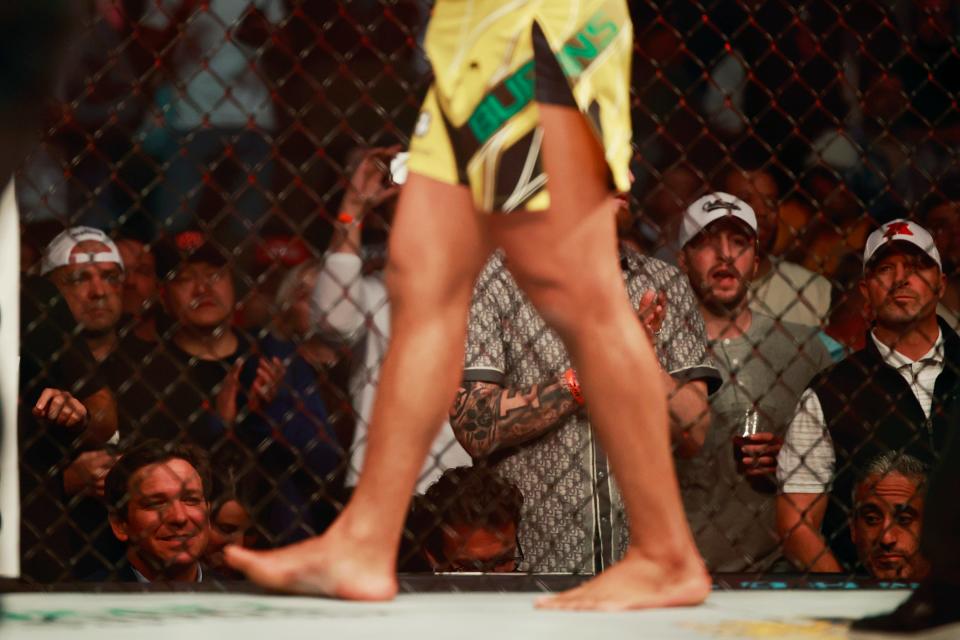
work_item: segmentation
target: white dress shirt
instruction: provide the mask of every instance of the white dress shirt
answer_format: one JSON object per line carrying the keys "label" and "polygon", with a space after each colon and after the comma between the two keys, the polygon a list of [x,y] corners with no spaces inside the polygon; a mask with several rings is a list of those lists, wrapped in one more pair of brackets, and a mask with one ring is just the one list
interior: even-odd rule
{"label": "white dress shirt", "polygon": [[[788,429],[783,447],[780,452],[777,463],[777,476],[784,493],[824,493],[829,490],[836,464],[836,456],[833,442],[826,426],[823,411],[818,397],[812,389],[806,389],[801,397],[794,417]],[[931,410],[935,381],[944,368],[944,338],[938,328],[938,337],[931,349],[915,361],[879,341],[871,331],[871,337],[885,363],[898,371],[907,383],[928,418]]]}
{"label": "white dress shirt", "polygon": [[[346,486],[356,486],[365,456],[369,422],[371,418],[381,365],[388,347],[390,332],[390,305],[382,272],[363,275],[361,258],[355,254],[343,253],[331,253],[326,256],[325,265],[315,286],[312,302],[312,310],[321,332],[336,340],[352,343],[356,354],[350,385],[352,404],[357,417],[354,439],[350,452],[351,462],[346,475]],[[445,422],[434,441],[420,474],[416,487],[417,493],[423,493],[448,468],[472,465],[472,459],[456,439],[449,423]],[[409,380],[408,384],[432,384],[432,381]]]}

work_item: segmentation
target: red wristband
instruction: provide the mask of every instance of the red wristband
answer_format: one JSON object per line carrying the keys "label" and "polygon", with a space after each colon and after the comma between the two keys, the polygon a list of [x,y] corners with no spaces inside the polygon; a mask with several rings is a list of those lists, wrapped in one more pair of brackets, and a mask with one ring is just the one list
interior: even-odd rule
{"label": "red wristband", "polygon": [[343,224],[348,225],[354,222],[356,218],[352,214],[345,212],[340,212],[337,217],[337,221]]}
{"label": "red wristband", "polygon": [[574,370],[570,368],[563,373],[561,377],[562,382],[578,405],[583,406],[585,402],[578,379]]}

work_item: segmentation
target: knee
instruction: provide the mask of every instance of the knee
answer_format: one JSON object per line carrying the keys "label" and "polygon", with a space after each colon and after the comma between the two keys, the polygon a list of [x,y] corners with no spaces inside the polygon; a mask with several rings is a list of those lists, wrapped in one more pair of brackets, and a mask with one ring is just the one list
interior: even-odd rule
{"label": "knee", "polygon": [[576,341],[582,334],[609,324],[623,305],[629,306],[627,295],[622,285],[616,278],[602,277],[596,272],[578,272],[574,270],[558,269],[552,273],[534,277],[529,273],[519,277],[518,281],[544,320],[565,342]]}
{"label": "knee", "polygon": [[469,302],[473,282],[466,273],[464,268],[456,263],[452,256],[448,256],[439,251],[410,251],[401,253],[391,252],[384,274],[389,299],[393,310],[405,313],[436,313],[443,308],[455,305],[465,307]]}
{"label": "knee", "polygon": [[391,306],[394,311],[400,310],[419,299],[422,305],[428,305],[433,294],[427,280],[430,276],[428,268],[407,256],[398,256],[392,253],[387,262],[384,272],[384,281]]}

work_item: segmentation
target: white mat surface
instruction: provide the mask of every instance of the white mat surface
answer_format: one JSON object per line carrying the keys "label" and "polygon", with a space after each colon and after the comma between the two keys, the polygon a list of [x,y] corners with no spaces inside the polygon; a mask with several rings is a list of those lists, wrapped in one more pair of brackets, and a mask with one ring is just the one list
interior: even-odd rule
{"label": "white mat surface", "polygon": [[233,640],[323,639],[430,640],[497,640],[512,638],[561,640],[628,639],[660,639],[701,640],[724,639],[830,640],[846,638],[845,620],[890,609],[906,597],[907,591],[778,591],[714,593],[703,607],[613,614],[544,612],[531,608],[536,594],[453,593],[402,595],[393,603],[363,604],[305,598],[198,593],[168,594],[9,594],[0,596],[0,636],[5,640],[68,638],[72,640],[226,639]]}

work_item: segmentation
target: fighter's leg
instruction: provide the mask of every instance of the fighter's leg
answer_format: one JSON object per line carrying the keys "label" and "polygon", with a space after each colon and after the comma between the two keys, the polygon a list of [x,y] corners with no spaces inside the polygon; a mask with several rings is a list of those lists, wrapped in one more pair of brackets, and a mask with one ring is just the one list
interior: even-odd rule
{"label": "fighter's leg", "polygon": [[708,595],[710,583],[683,514],[670,448],[665,397],[655,356],[628,299],[619,266],[615,236],[614,206],[607,190],[607,166],[598,142],[579,111],[565,106],[538,104],[544,135],[542,158],[552,202],[549,211],[518,213],[491,219],[495,241],[506,249],[508,266],[544,318],[563,339],[580,378],[593,425],[599,434],[623,494],[631,523],[631,542],[625,559],[597,578],[572,591],[539,603],[547,608],[616,609],[698,604]]}
{"label": "fighter's leg", "polygon": [[273,552],[256,553],[236,548],[227,549],[227,561],[262,585],[281,590],[367,600],[390,599],[396,592],[395,565],[403,522],[419,470],[454,397],[462,371],[466,320],[474,282],[490,251],[482,217],[475,215],[469,190],[412,174],[401,194],[391,238],[387,273],[391,310],[391,340],[382,368],[372,417],[364,466],[352,500],[326,534]]}

